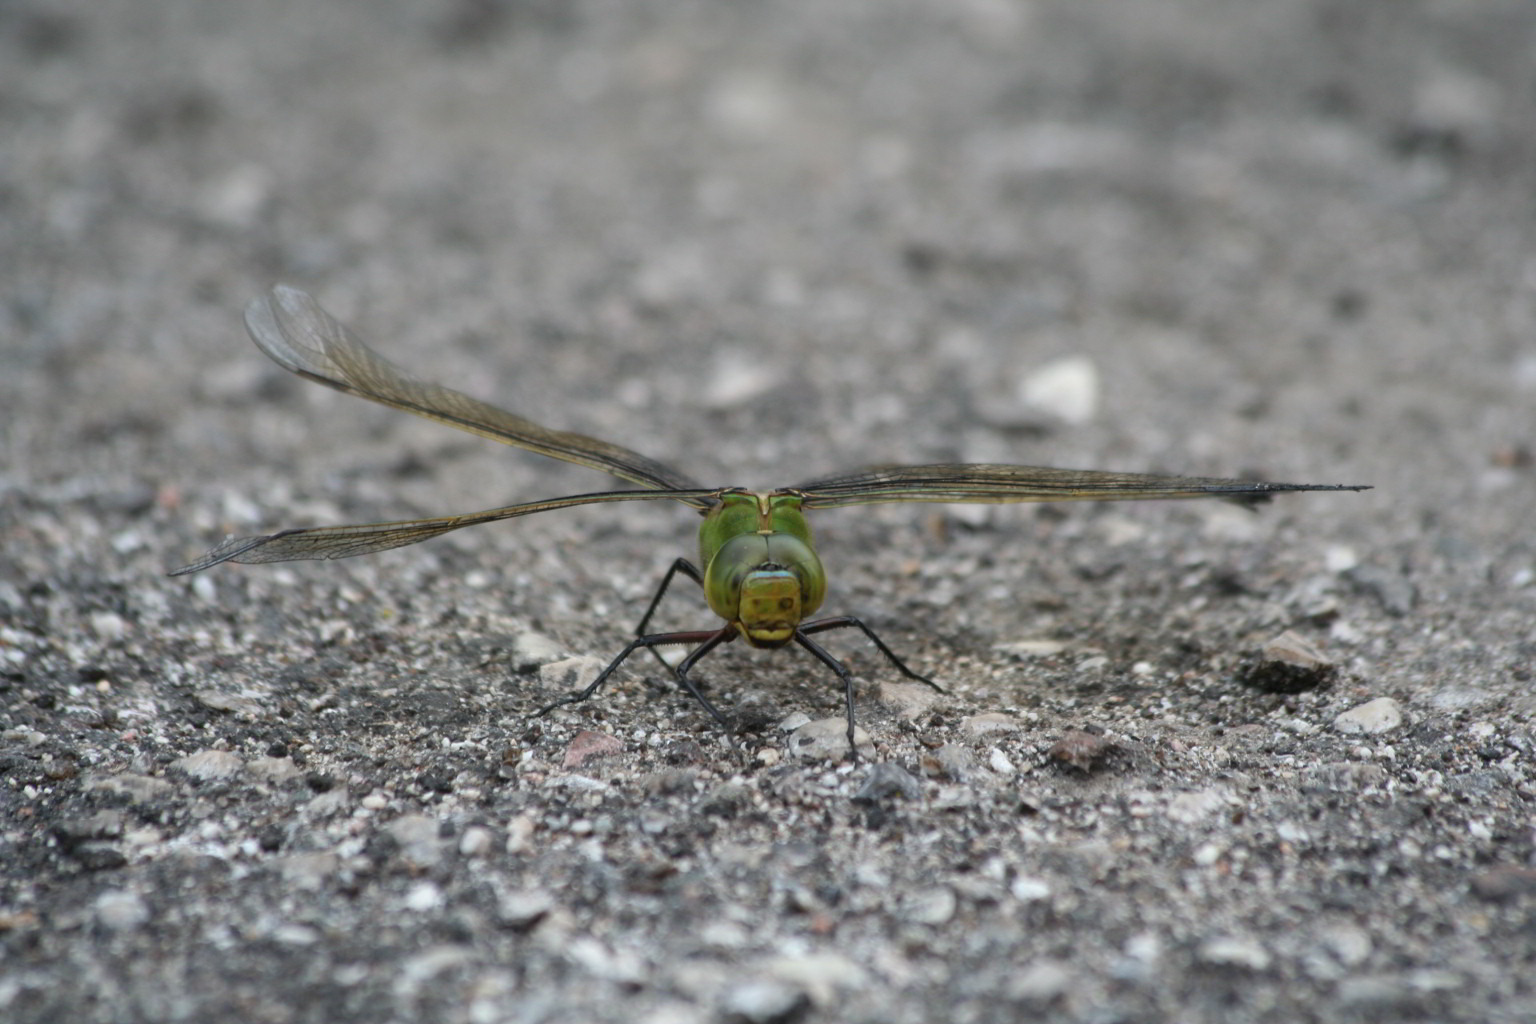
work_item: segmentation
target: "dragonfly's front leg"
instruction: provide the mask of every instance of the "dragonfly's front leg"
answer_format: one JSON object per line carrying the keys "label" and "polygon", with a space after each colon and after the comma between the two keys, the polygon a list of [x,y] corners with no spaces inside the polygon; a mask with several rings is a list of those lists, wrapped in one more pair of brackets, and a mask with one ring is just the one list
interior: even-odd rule
{"label": "dragonfly's front leg", "polygon": [[797,629],[792,639],[834,671],[843,684],[847,729],[846,733],[853,760],[858,761],[859,757],[855,735],[854,685],[852,675],[846,666],[805,634],[805,628]]}
{"label": "dragonfly's front leg", "polygon": [[679,683],[697,700],[705,707],[716,721],[728,733],[732,732],[731,728],[721,714],[694,684],[688,675],[694,665],[717,646],[732,641],[738,634],[734,626],[728,625],[714,633],[698,647],[689,653],[675,670],[675,675]]}
{"label": "dragonfly's front leg", "polygon": [[854,616],[838,616],[806,623],[795,631],[794,640],[835,672],[843,684],[847,726],[847,736],[854,760],[858,759],[855,730],[854,688],[852,675],[844,664],[811,639],[807,635],[840,628],[856,628],[862,631],[889,660],[906,676],[926,684],[941,694],[947,692],[933,680],[911,669],[861,620]]}
{"label": "dragonfly's front leg", "polygon": [[889,646],[859,618],[845,615],[817,620],[800,626],[795,637],[805,645],[800,635],[817,633],[840,628],[858,628],[903,675],[925,684],[941,694],[948,692],[934,680],[913,670],[891,650]]}
{"label": "dragonfly's front leg", "polygon": [[[675,576],[680,572],[702,587],[704,578],[698,567],[687,558],[678,557],[664,575],[635,631],[636,637],[644,637],[649,623]],[[652,646],[651,651],[667,670],[676,674],[674,666],[665,659],[656,647]]]}

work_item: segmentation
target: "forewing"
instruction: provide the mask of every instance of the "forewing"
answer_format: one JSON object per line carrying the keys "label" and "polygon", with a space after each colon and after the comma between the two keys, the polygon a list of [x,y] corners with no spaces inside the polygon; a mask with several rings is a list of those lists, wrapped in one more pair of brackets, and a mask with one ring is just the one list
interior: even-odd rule
{"label": "forewing", "polygon": [[790,489],[804,494],[804,508],[811,509],[893,502],[1004,503],[1088,500],[1125,500],[1215,497],[1251,503],[1261,501],[1278,492],[1369,489],[1363,486],[1272,483],[1219,478],[1127,473],[996,464],[936,464],[932,465],[872,467],[808,482]]}
{"label": "forewing", "polygon": [[[250,335],[263,352],[290,372],[330,387],[454,426],[466,431],[553,458],[593,468],[645,487],[667,490],[704,490],[696,482],[680,471],[629,449],[578,433],[553,430],[449,388],[418,379],[372,350],[303,291],[280,285],[250,303],[244,316]],[[703,509],[695,500],[680,499]]]}

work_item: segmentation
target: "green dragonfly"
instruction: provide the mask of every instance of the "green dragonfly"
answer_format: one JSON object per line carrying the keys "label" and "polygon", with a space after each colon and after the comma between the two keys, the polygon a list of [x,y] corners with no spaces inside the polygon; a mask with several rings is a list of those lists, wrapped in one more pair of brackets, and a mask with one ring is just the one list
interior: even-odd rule
{"label": "green dragonfly", "polygon": [[[628,501],[671,500],[689,506],[703,517],[698,540],[699,563],[679,556],[665,573],[631,640],[586,687],[543,707],[538,715],[591,698],[635,651],[649,648],[672,672],[679,684],[729,733],[727,720],[690,678],[690,671],[709,652],[740,637],[753,647],[778,649],[794,642],[829,668],[842,683],[849,743],[855,745],[854,685],[849,669],[812,638],[829,630],[860,630],[903,675],[944,693],[937,682],[906,665],[866,623],[851,614],[809,619],[823,604],[828,578],[814,547],[806,513],[815,510],[893,502],[994,503],[1215,497],[1251,504],[1279,492],[1365,490],[1367,486],[1294,484],[990,464],[946,464],[870,467],[770,491],[702,486],[682,472],[623,447],[576,433],[553,430],[451,389],[419,379],[375,353],[303,291],[279,285],[247,306],[244,320],[256,345],[279,365],[305,379],[549,457],[599,470],[640,487],[566,496],[459,515],[405,521],[290,529],[260,536],[230,539],[170,575],[194,573],[224,562],[254,563],[351,557],[409,545],[465,527],[576,506]],[[649,634],[648,625],[670,583],[679,573],[701,586],[710,607],[724,625],[698,630]],[[672,669],[657,649],[673,645],[697,645]]]}

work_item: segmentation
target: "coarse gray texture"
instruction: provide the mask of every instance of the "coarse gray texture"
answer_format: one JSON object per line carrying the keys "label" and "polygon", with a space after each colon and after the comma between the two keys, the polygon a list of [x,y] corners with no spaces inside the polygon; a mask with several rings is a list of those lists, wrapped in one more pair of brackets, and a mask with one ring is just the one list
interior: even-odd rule
{"label": "coarse gray texture", "polygon": [[[368,0],[17,0],[0,6],[0,694],[0,1017],[7,1021],[516,1022],[1536,1020],[1536,833],[1531,659],[1536,653],[1536,8],[1527,1],[762,0]],[[302,383],[264,360],[240,329],[240,308],[275,280],[302,286],[396,362],[541,421],[626,443],[710,482],[771,486],[862,463],[967,459],[1376,485],[1366,494],[1288,495],[1256,515],[1218,503],[838,510],[814,520],[834,584],[827,612],[859,614],[953,693],[929,702],[855,635],[829,641],[855,667],[870,757],[855,766],[820,738],[841,707],[834,680],[802,654],[723,649],[702,666],[713,697],[743,725],[734,745],[646,659],[595,701],[537,721],[527,715],[622,645],[662,569],[691,546],[692,513],[677,507],[595,508],[522,520],[352,562],[221,568],[188,579],[163,576],[230,533],[456,512],[603,487],[606,480]],[[712,624],[682,587],[662,614],[668,629]]]}

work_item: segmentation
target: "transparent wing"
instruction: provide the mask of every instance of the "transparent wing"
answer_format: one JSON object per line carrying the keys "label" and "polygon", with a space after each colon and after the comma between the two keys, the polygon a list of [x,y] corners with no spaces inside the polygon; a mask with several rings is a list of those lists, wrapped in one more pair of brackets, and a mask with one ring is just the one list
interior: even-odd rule
{"label": "transparent wing", "polygon": [[1246,503],[1262,502],[1275,493],[1296,491],[1365,490],[1367,485],[1322,485],[1258,482],[1219,478],[1127,473],[994,464],[935,464],[914,466],[879,466],[848,472],[798,485],[790,489],[803,494],[805,509],[826,508],[894,502],[1002,503],[1089,500],[1123,500],[1216,497]]}
{"label": "transparent wing", "polygon": [[[446,387],[418,379],[369,348],[306,293],[281,284],[250,303],[244,315],[248,331],[260,349],[288,371],[340,391],[442,422],[469,432],[556,459],[596,469],[647,488],[675,491],[704,489],[684,473],[631,450],[578,433],[553,430]],[[697,498],[678,498],[697,508],[708,507]]]}
{"label": "transparent wing", "polygon": [[334,559],[372,553],[417,543],[460,528],[569,507],[606,502],[671,499],[692,504],[712,504],[720,492],[692,489],[601,492],[537,501],[456,516],[369,524],[290,529],[267,535],[230,539],[209,551],[202,559],[169,573],[173,576],[190,574],[224,562],[257,563],[310,559]]}

